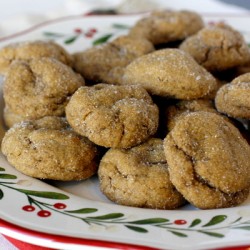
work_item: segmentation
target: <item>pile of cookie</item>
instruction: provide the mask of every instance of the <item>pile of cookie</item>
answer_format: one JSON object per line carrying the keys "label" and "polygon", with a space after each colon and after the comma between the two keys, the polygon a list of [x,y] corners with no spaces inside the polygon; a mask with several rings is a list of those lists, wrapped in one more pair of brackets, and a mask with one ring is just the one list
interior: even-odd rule
{"label": "pile of cookie", "polygon": [[232,27],[223,23],[205,25],[200,15],[189,11],[172,11],[166,10],[152,12],[139,20],[131,29],[128,35],[121,36],[105,44],[70,55],[67,51],[54,42],[32,41],[9,45],[0,50],[0,72],[4,75],[3,92],[5,104],[4,111],[4,121],[8,129],[2,141],[2,152],[16,169],[27,175],[37,178],[66,181],[83,180],[97,174],[101,191],[112,201],[122,205],[158,209],[174,209],[189,203],[200,209],[222,208],[236,206],[247,200],[250,189],[250,147],[245,137],[249,133],[245,125],[250,118],[250,51],[242,35]]}

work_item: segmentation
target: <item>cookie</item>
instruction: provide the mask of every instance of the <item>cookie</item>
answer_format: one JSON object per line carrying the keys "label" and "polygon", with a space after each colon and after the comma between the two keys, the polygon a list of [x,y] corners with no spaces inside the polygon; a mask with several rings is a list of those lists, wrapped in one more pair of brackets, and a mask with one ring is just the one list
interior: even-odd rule
{"label": "cookie", "polygon": [[250,119],[250,74],[246,72],[246,74],[240,76],[235,79],[234,79],[232,83],[229,83],[221,87],[218,91],[215,98],[215,104],[218,111],[227,115],[231,117],[236,118]]}
{"label": "cookie", "polygon": [[100,190],[111,200],[118,204],[137,207],[160,209],[173,209],[183,205],[185,201],[181,194],[177,191],[169,179],[168,167],[163,150],[163,141],[160,139],[152,138],[146,142],[130,149],[109,149],[102,159],[98,171],[98,175],[100,182]]}
{"label": "cookie", "polygon": [[194,99],[196,100],[184,101],[180,101],[174,105],[169,105],[171,106],[166,107],[165,112],[166,121],[166,125],[168,129],[168,131],[172,130],[177,122],[185,116],[191,112],[203,111],[215,113],[218,113],[214,106],[213,101],[206,99]]}
{"label": "cookie", "polygon": [[47,116],[63,116],[65,113],[65,107],[68,102],[69,98],[80,86],[84,85],[84,80],[80,75],[75,73],[71,68],[55,59],[51,58],[44,58],[31,60],[30,62],[18,61],[13,62],[9,68],[6,75],[3,86],[3,94],[5,103],[9,110],[16,115],[25,117],[25,119],[38,119]]}
{"label": "cookie", "polygon": [[127,66],[123,75],[122,82],[124,85],[137,84],[145,88],[150,94],[179,99],[190,100],[200,98],[207,95],[217,87],[216,79],[207,71],[202,67],[187,53],[178,49],[162,49],[142,56],[136,59]]}
{"label": "cookie", "polygon": [[224,24],[220,23],[216,25],[211,25],[206,27],[201,30],[196,34],[188,38],[181,44],[179,48],[183,50],[192,55],[195,60],[209,71],[220,71],[225,70],[242,65],[249,61],[250,57],[250,53],[249,48],[242,35],[231,27]]}
{"label": "cookie", "polygon": [[13,125],[22,121],[26,119],[25,117],[14,113],[7,107],[9,106],[5,106],[3,112],[3,117],[4,125],[8,128],[12,127]]}
{"label": "cookie", "polygon": [[247,199],[250,187],[250,146],[242,136],[237,128],[217,114],[201,111],[191,113],[179,121],[166,137],[164,141],[164,149],[169,168],[170,179],[176,188],[190,203],[199,208],[204,209],[222,208],[235,206]]}
{"label": "cookie", "polygon": [[78,135],[70,129],[65,119],[60,117],[45,117],[36,121],[27,121],[16,124],[6,132],[1,144],[2,153],[6,156],[8,161],[18,170],[23,173],[34,178],[66,181],[77,180],[82,180],[88,178],[97,172],[97,147],[87,139]]}
{"label": "cookie", "polygon": [[93,83],[101,83],[99,82],[114,84],[120,84],[120,79],[123,74],[124,68],[127,65],[136,58],[142,55],[150,52],[154,50],[152,43],[147,40],[143,38],[133,38],[129,36],[120,36],[114,40],[101,46],[93,47],[82,52],[74,53],[74,69],[82,75],[88,82]]}
{"label": "cookie", "polygon": [[103,147],[128,148],[136,145],[146,140],[156,132],[158,125],[158,121],[159,117],[158,108],[153,102],[151,98],[145,89],[139,86],[120,86],[105,84],[98,84],[91,87],[82,87],[77,90],[71,98],[66,108],[66,116],[69,123],[75,131],[82,135],[87,137],[96,144]]}
{"label": "cookie", "polygon": [[67,65],[72,66],[73,61],[72,57],[64,48],[57,44],[51,41],[48,42],[44,41],[28,41],[24,42],[16,43],[8,45],[0,49],[0,74],[5,74],[8,68],[12,61],[16,60],[29,61],[33,59],[37,59],[45,57],[51,57],[56,59]]}
{"label": "cookie", "polygon": [[200,15],[194,12],[188,11],[177,11],[165,10],[163,11],[154,11],[149,15],[139,20],[131,29],[129,35],[137,37],[143,37],[150,41],[155,45],[176,41],[182,40],[189,36],[194,34],[200,30],[204,25],[203,21]]}

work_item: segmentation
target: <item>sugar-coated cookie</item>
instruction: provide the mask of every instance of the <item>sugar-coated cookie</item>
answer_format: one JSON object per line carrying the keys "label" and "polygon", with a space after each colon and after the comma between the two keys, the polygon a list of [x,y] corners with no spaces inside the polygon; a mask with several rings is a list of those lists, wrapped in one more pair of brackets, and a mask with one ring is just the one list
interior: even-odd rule
{"label": "sugar-coated cookie", "polygon": [[6,132],[1,144],[2,153],[6,156],[8,161],[19,171],[29,176],[41,179],[49,179],[66,181],[75,180],[80,180],[88,178],[96,173],[98,165],[97,164],[97,147],[86,138],[82,137],[71,130],[65,118],[57,117],[45,117],[35,121],[25,121],[16,124]]}
{"label": "sugar-coated cookie", "polygon": [[210,71],[220,71],[243,65],[250,60],[250,52],[249,48],[242,35],[231,27],[224,24],[220,23],[218,24],[205,27],[196,34],[188,38],[180,45],[180,49],[184,50],[194,57],[196,61]]}
{"label": "sugar-coated cookie", "polygon": [[161,209],[174,209],[186,203],[183,197],[175,188],[169,179],[168,167],[163,149],[163,141],[160,139],[153,138],[138,146],[128,149],[112,149],[108,150],[101,160],[98,172],[98,176],[100,181],[100,189],[109,199],[119,204],[123,205],[148,208]]}
{"label": "sugar-coated cookie", "polygon": [[66,116],[69,123],[75,131],[87,137],[97,145],[106,147],[127,148],[134,146],[141,143],[146,140],[156,132],[158,125],[159,113],[158,108],[153,102],[151,98],[145,89],[137,85],[129,86],[120,86],[105,84],[98,84],[91,87],[82,87],[77,90],[71,98],[66,108]]}
{"label": "sugar-coated cookie", "polygon": [[154,45],[176,41],[182,40],[189,36],[194,34],[200,30],[204,25],[203,21],[200,15],[194,12],[190,11],[183,11],[159,10],[153,12],[149,15],[141,19],[134,25],[130,31],[130,35],[137,37],[143,37],[151,41]]}
{"label": "sugar-coated cookie", "polygon": [[70,66],[72,65],[73,61],[72,56],[61,46],[51,41],[48,42],[44,41],[27,41],[25,42],[15,43],[6,46],[0,49],[0,74],[5,74],[8,69],[9,65],[15,60],[29,61],[33,59],[37,59],[45,57],[49,57],[54,58]]}
{"label": "sugar-coated cookie", "polygon": [[201,66],[187,53],[179,49],[162,49],[142,56],[136,59],[128,65],[125,69],[122,81],[123,85],[136,84],[143,86],[150,94],[179,99],[183,99],[187,100],[200,98],[207,95],[217,87],[217,81],[212,75]]}
{"label": "sugar-coated cookie", "polygon": [[187,115],[177,123],[164,140],[164,149],[169,168],[170,179],[179,192],[192,204],[197,207],[203,209],[208,209],[230,207],[238,205],[247,199],[250,188],[250,146],[242,136],[236,127],[219,115],[209,112],[200,111],[191,113]]}
{"label": "sugar-coated cookie", "polygon": [[28,62],[24,61],[16,61],[11,64],[7,72],[3,85],[3,93],[5,104],[11,112],[17,115],[25,117],[25,119],[38,119],[47,116],[63,116],[65,113],[65,107],[69,100],[69,97],[81,86],[85,84],[84,80],[80,75],[76,73],[68,66],[53,58],[45,58],[35,59]]}

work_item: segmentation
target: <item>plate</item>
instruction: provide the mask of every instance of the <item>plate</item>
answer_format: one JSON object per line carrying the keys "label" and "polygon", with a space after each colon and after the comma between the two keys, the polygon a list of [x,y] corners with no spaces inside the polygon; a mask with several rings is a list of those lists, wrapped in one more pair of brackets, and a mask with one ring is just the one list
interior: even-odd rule
{"label": "plate", "polygon": [[[199,210],[189,205],[177,210],[157,210],[137,208],[117,205],[109,201],[100,191],[96,176],[85,181],[64,183],[60,182],[44,182],[24,175],[15,170],[6,160],[4,156],[0,153],[0,232],[9,236],[38,245],[64,249],[81,249],[85,246],[99,246],[120,249],[206,249],[250,245],[250,197],[246,202],[235,208],[208,210]],[[47,40],[53,40],[65,47],[70,52],[76,52],[107,41],[127,32],[134,22],[143,16],[141,15],[123,15],[119,16],[71,16],[47,22],[11,36],[0,39],[0,47],[13,42],[42,39]],[[240,30],[247,40],[250,41],[250,15],[207,15],[203,14],[205,22],[212,22],[223,21]],[[5,130],[2,120],[0,120],[0,137],[3,137]],[[3,101],[1,96],[0,103],[0,117],[2,117]]]}

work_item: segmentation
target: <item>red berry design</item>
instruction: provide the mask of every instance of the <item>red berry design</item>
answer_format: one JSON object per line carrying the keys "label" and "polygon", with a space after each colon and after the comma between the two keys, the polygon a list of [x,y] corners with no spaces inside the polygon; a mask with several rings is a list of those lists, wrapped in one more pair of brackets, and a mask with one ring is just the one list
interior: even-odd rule
{"label": "red berry design", "polygon": [[56,209],[65,209],[67,206],[63,203],[55,203],[54,206]]}
{"label": "red berry design", "polygon": [[74,29],[74,32],[78,34],[80,34],[84,31],[81,30],[83,29],[78,28]]}
{"label": "red berry design", "polygon": [[89,29],[89,32],[94,33],[98,32],[97,31],[97,30],[98,29],[93,28]]}
{"label": "red berry design", "polygon": [[85,32],[85,37],[90,38],[92,38],[94,34],[91,32],[87,32],[86,34]]}
{"label": "red berry design", "polygon": [[183,225],[187,223],[187,221],[186,220],[178,219],[179,220],[175,220],[174,223],[174,224],[179,225]]}
{"label": "red berry design", "polygon": [[30,205],[25,205],[27,206],[23,206],[22,209],[27,212],[33,212],[35,209],[35,207]]}
{"label": "red berry design", "polygon": [[51,212],[46,210],[40,210],[37,214],[38,216],[43,217],[49,217],[51,214]]}

